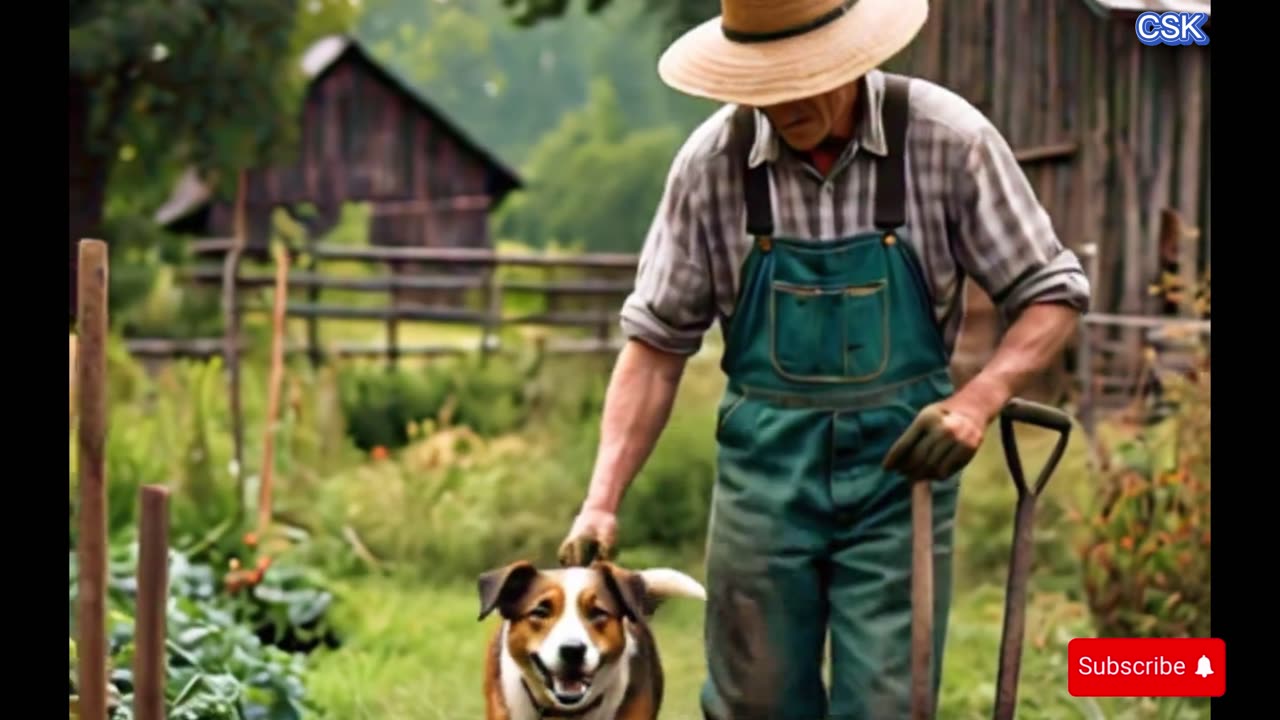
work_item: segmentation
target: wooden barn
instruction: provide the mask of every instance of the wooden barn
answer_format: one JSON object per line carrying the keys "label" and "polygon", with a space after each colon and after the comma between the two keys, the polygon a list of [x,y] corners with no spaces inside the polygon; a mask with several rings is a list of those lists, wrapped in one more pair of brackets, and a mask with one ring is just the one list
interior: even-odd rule
{"label": "wooden barn", "polygon": [[[989,116],[1009,140],[1065,243],[1080,254],[1096,246],[1095,313],[1154,316],[1171,311],[1148,291],[1163,267],[1178,269],[1185,277],[1207,269],[1209,253],[1209,46],[1146,46],[1137,40],[1134,21],[1143,10],[1210,12],[1210,0],[934,0],[923,33],[890,67],[941,82],[966,97]],[[969,322],[956,366],[962,376],[971,375],[994,349],[999,331],[987,297],[971,285]],[[1110,336],[1114,372],[1122,374],[1138,355],[1140,335],[1100,332]],[[1057,396],[1065,389],[1063,372],[1044,394]],[[1161,261],[1162,234],[1173,256]]]}
{"label": "wooden barn", "polygon": [[[324,234],[339,221],[344,203],[367,203],[371,211],[370,243],[378,245],[432,247],[491,247],[486,215],[522,183],[515,173],[458,128],[450,120],[352,37],[334,36],[317,41],[305,54],[301,63],[309,81],[302,110],[299,151],[291,163],[247,171],[245,213],[248,247],[265,249],[270,237],[273,211],[282,208],[304,224],[312,238]],[[167,203],[156,213],[156,221],[171,230],[203,237],[229,237],[233,231],[233,198],[214,197],[210,188],[192,171],[182,177]]]}

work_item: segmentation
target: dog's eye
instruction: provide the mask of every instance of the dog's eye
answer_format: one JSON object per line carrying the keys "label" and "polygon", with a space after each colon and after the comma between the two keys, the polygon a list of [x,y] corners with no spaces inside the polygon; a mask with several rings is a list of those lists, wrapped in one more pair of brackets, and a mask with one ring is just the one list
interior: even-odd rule
{"label": "dog's eye", "polygon": [[551,617],[551,608],[549,603],[543,602],[538,605],[530,612],[530,616],[537,619],[545,619]]}
{"label": "dog's eye", "polygon": [[608,612],[602,608],[598,607],[593,607],[589,612],[588,617],[589,621],[595,623],[604,621],[610,616]]}

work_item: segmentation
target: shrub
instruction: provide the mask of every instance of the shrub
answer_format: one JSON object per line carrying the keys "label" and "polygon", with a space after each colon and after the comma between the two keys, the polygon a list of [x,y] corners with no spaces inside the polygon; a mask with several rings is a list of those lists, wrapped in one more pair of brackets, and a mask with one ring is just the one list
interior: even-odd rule
{"label": "shrub", "polygon": [[[310,498],[311,522],[327,531],[317,542],[315,559],[330,572],[359,572],[371,568],[400,571],[436,579],[470,579],[478,571],[522,557],[550,564],[586,492],[597,450],[604,373],[583,374],[590,363],[566,362],[542,369],[526,386],[525,422],[517,432],[487,437],[462,424],[444,425],[434,421],[412,425],[410,443],[382,459],[328,476]],[[714,394],[720,383],[707,383],[699,366],[678,398],[671,421],[642,472],[630,488],[621,508],[619,550],[623,555],[639,547],[685,548],[703,541],[714,471]]]}
{"label": "shrub", "polygon": [[342,406],[351,440],[362,450],[369,451],[377,447],[392,449],[404,447],[409,441],[409,428],[415,423],[447,415],[449,421],[465,425],[486,436],[493,436],[513,430],[525,420],[524,392],[527,376],[518,363],[504,357],[493,357],[486,359],[467,358],[462,360],[433,362],[423,368],[390,370],[373,366],[345,366],[340,375]]}
{"label": "shrub", "polygon": [[1089,519],[1090,538],[1080,551],[1085,568],[1085,589],[1099,634],[1106,636],[1203,636],[1209,634],[1210,580],[1210,385],[1208,371],[1171,383],[1169,390],[1177,414],[1162,424],[1146,428],[1118,446],[1103,473],[1103,500]]}
{"label": "shrub", "polygon": [[550,561],[561,535],[569,526],[585,474],[582,469],[589,458],[562,445],[553,452],[516,436],[486,439],[464,427],[435,428],[428,422],[421,437],[394,455],[335,475],[325,481],[313,506],[316,522],[327,530],[324,545],[317,545],[314,559],[331,572],[350,572],[373,568],[438,579],[470,578],[477,572],[520,556]]}
{"label": "shrub", "polygon": [[[175,548],[203,547],[199,560],[216,559],[238,541],[240,528],[231,526],[240,503],[253,504],[262,451],[265,405],[265,371],[250,362],[242,367],[242,393],[246,498],[238,498],[230,410],[221,360],[175,362],[150,377],[130,358],[117,341],[109,345],[108,429],[105,458],[108,481],[108,527],[115,540],[131,531],[136,522],[138,487],[157,484],[171,488],[171,534]],[[321,471],[326,475],[360,459],[345,437],[334,376],[325,369],[316,374],[299,367],[286,376],[277,426],[274,470],[278,485],[304,485]],[[70,540],[74,547],[77,528],[78,470],[77,429],[73,421],[69,435],[69,462]],[[216,544],[205,543],[209,537],[222,537]]]}
{"label": "shrub", "polygon": [[687,407],[673,416],[648,461],[630,488],[619,514],[621,550],[636,546],[659,546],[668,548],[703,543],[716,473],[717,448],[714,436],[715,404],[702,407]]}

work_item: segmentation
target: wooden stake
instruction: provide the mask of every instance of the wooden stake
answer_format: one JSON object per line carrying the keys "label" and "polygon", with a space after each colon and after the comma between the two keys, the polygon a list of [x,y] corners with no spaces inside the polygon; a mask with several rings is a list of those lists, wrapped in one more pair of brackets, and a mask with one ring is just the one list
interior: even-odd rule
{"label": "wooden stake", "polygon": [[79,245],[77,294],[78,300],[77,384],[79,405],[78,448],[79,522],[78,555],[78,597],[79,717],[83,720],[107,720],[107,647],[105,606],[107,577],[107,499],[105,469],[105,438],[107,422],[106,383],[106,344],[108,332],[108,256],[106,242],[84,238]]}
{"label": "wooden stake", "polygon": [[70,406],[69,411],[70,427],[74,427],[76,407],[78,401],[76,377],[77,371],[77,338],[75,334],[69,334],[69,388]]}
{"label": "wooden stake", "polygon": [[233,442],[233,457],[235,468],[237,491],[235,502],[237,526],[243,519],[245,496],[245,471],[243,463],[243,419],[240,390],[240,318],[237,283],[240,263],[247,236],[245,215],[246,195],[246,178],[243,170],[239,176],[234,217],[234,233],[233,244],[224,261],[222,284],[222,299],[225,322],[224,335],[224,361],[228,370],[229,397]]}
{"label": "wooden stake", "polygon": [[273,313],[272,352],[268,394],[268,403],[263,442],[263,458],[259,501],[258,536],[263,538],[271,520],[275,428],[278,416],[283,375],[283,364],[286,309],[288,298],[288,277],[290,261],[287,251],[281,246],[276,247],[276,280]]}
{"label": "wooden stake", "polygon": [[166,612],[168,589],[168,544],[169,524],[168,506],[169,490],[163,486],[149,485],[140,489],[141,518],[140,522],[137,610],[135,630],[134,699],[134,715],[137,720],[165,720],[166,639]]}

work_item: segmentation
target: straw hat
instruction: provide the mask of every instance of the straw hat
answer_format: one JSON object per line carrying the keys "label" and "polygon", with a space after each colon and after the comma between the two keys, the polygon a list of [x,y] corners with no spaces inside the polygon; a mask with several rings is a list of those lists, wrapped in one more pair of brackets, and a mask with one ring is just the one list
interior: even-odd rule
{"label": "straw hat", "polygon": [[903,49],[917,35],[928,14],[927,0],[721,0],[722,14],[688,31],[663,53],[657,70],[664,83],[684,93],[715,100],[759,107],[819,94],[861,77]]}

